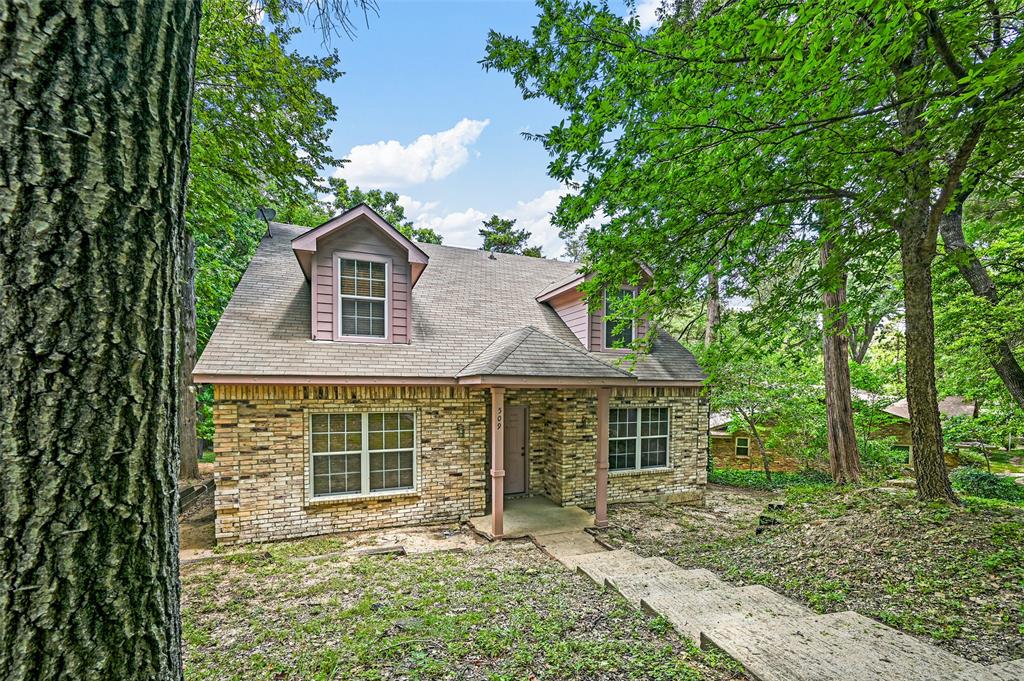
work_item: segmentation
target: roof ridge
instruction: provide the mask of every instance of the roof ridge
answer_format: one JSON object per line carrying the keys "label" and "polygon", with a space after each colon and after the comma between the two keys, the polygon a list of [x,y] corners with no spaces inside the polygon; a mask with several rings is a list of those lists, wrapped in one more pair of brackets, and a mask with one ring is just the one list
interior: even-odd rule
{"label": "roof ridge", "polygon": [[572,344],[550,335],[530,325],[528,327],[538,334],[543,336],[562,345],[572,351],[582,355],[588,359],[601,364],[609,368],[619,372],[631,378],[635,378],[634,374],[621,368],[610,364],[597,357],[595,357],[589,352],[581,348],[573,346]]}
{"label": "roof ridge", "polygon": [[[516,333],[526,330],[536,330],[530,325],[522,327],[518,327],[502,333],[495,337],[486,345],[468,362],[458,371],[456,375],[460,374],[475,363],[485,352],[491,348],[501,339]],[[512,352],[519,347],[522,343],[530,334],[526,333],[515,345],[500,354],[500,359],[496,362],[488,362],[488,369],[491,371],[505,361]]]}

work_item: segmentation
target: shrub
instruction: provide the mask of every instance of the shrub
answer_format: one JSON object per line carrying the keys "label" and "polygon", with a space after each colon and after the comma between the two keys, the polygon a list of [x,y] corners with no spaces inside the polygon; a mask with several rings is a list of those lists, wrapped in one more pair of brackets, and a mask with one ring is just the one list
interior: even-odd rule
{"label": "shrub", "polygon": [[893,438],[888,438],[884,440],[873,440],[858,443],[861,459],[864,480],[877,482],[886,480],[902,475],[907,467],[908,452],[894,449],[891,445]]}
{"label": "shrub", "polygon": [[1009,478],[989,473],[979,469],[968,467],[959,467],[951,474],[951,482],[956,489],[965,495],[989,499],[996,499],[1015,502],[1024,502],[1024,486],[1019,485]]}
{"label": "shrub", "polygon": [[772,473],[770,483],[767,479],[763,471],[724,469],[715,469],[708,473],[708,482],[728,486],[765,490],[781,489],[794,486],[831,485],[831,479],[829,475],[820,471],[812,470]]}

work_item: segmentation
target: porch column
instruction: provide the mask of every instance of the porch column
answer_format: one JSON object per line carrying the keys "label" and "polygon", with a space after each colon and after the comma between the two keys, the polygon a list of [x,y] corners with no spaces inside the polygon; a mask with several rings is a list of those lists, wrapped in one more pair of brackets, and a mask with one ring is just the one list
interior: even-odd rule
{"label": "porch column", "polygon": [[609,455],[608,448],[609,422],[609,400],[610,390],[606,388],[597,388],[597,431],[596,474],[595,527],[604,528],[608,527],[607,512]]}
{"label": "porch column", "polygon": [[501,387],[491,387],[491,446],[492,460],[491,465],[492,491],[492,535],[496,538],[503,536],[503,506],[504,484],[504,395],[505,389]]}

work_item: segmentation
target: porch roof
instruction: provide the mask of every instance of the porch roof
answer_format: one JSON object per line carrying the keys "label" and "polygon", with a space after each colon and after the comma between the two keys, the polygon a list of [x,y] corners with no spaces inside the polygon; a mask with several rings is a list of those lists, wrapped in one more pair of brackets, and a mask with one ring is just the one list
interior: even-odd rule
{"label": "porch roof", "polygon": [[483,350],[457,374],[459,378],[478,376],[560,377],[626,379],[635,378],[631,373],[597,359],[580,349],[545,334],[533,326],[525,326],[502,334]]}

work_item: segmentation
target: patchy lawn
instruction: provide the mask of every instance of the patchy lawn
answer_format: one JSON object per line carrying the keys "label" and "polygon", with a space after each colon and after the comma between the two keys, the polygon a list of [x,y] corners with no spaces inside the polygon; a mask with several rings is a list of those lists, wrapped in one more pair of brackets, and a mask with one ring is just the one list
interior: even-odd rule
{"label": "patchy lawn", "polygon": [[182,602],[186,679],[496,679],[622,679],[709,680],[741,678],[730,659],[701,652],[674,634],[667,622],[633,610],[615,594],[603,592],[548,558],[530,544],[508,542],[479,546],[469,551],[408,556],[355,556],[343,553],[350,543],[342,537],[277,544],[182,567],[183,595]]}
{"label": "patchy lawn", "polygon": [[[707,509],[637,504],[611,507],[609,541],[645,555],[662,555],[684,567],[706,567],[734,582],[763,584],[800,600],[820,612],[854,610],[936,643],[974,661],[995,662],[1024,657],[1024,508],[969,498],[963,508],[919,504],[909,491],[890,488],[863,488],[838,491],[830,487],[796,488],[777,494],[709,486]],[[786,508],[775,515],[781,523],[756,536],[757,517],[770,501],[786,499]]]}

